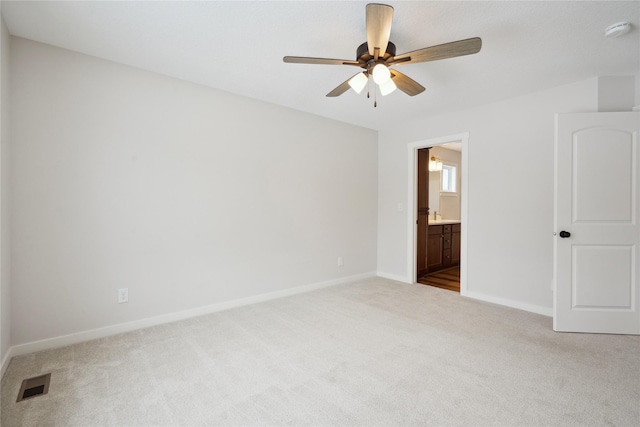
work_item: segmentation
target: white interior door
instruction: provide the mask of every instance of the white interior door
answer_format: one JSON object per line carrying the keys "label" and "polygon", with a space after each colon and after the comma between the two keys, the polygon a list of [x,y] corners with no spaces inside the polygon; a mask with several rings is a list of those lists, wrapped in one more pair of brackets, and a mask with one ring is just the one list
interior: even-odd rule
{"label": "white interior door", "polygon": [[638,277],[640,232],[638,210],[639,185],[637,168],[639,163],[638,136],[640,129],[640,113],[616,113],[562,114],[556,116],[556,154],[554,240],[554,331],[632,334],[640,334],[640,285]]}

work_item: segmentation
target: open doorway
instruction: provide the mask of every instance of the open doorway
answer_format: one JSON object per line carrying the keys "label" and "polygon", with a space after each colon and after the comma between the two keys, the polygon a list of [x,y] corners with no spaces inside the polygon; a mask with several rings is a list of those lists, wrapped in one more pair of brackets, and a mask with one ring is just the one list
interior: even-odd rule
{"label": "open doorway", "polygon": [[461,146],[460,141],[418,149],[417,172],[417,234],[416,238],[417,268],[416,279],[418,283],[458,292],[460,291],[460,274],[461,206],[460,202]]}
{"label": "open doorway", "polygon": [[466,147],[468,140],[468,132],[409,144],[410,177],[409,188],[410,194],[409,237],[411,260],[410,272],[413,282],[461,292],[465,296],[467,287],[466,264],[466,221],[467,207],[466,198],[467,184],[466,169],[467,160]]}

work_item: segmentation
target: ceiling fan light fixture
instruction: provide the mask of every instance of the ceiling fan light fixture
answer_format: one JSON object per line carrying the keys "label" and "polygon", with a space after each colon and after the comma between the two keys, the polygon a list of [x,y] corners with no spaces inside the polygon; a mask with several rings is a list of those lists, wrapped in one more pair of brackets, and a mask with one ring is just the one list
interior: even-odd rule
{"label": "ceiling fan light fixture", "polygon": [[363,73],[358,73],[350,79],[348,83],[351,88],[358,94],[360,94],[368,82],[368,77]]}
{"label": "ceiling fan light fixture", "polygon": [[383,97],[391,93],[397,89],[397,87],[395,83],[394,83],[392,79],[388,79],[385,83],[379,85],[380,91]]}
{"label": "ceiling fan light fixture", "polygon": [[481,50],[482,40],[478,37],[454,41],[411,51],[397,56],[395,44],[389,40],[393,16],[393,7],[388,5],[372,3],[366,5],[366,41],[357,47],[355,60],[292,56],[283,56],[284,63],[339,65],[355,66],[362,69],[362,75],[352,76],[327,93],[326,97],[338,97],[352,88],[359,94],[365,86],[369,86],[367,98],[372,91],[374,95],[378,93],[376,86],[372,87],[372,79],[379,88],[383,96],[388,94],[397,89],[412,97],[424,92],[425,88],[416,81],[394,69],[390,71],[389,66],[433,61],[475,54]]}
{"label": "ceiling fan light fixture", "polygon": [[386,83],[386,82],[390,80],[391,76],[389,69],[383,64],[378,64],[373,68],[372,75],[374,80],[378,85],[382,85]]}

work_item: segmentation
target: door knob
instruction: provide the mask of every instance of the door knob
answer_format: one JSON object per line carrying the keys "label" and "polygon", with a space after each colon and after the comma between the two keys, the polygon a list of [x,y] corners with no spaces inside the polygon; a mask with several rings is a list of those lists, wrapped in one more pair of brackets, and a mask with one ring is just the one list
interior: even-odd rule
{"label": "door knob", "polygon": [[571,235],[571,233],[566,231],[561,231],[559,234],[561,238],[569,238]]}

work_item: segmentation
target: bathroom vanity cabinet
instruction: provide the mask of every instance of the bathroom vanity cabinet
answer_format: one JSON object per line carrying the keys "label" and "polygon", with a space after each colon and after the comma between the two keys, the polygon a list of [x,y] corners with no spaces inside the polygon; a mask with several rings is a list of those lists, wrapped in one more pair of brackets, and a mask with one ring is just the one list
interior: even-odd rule
{"label": "bathroom vanity cabinet", "polygon": [[428,272],[431,272],[458,265],[460,261],[460,242],[461,224],[457,222],[437,224],[430,224],[428,227],[427,252],[427,266]]}

